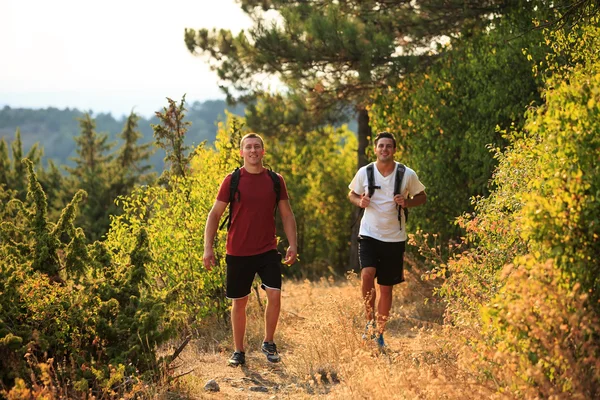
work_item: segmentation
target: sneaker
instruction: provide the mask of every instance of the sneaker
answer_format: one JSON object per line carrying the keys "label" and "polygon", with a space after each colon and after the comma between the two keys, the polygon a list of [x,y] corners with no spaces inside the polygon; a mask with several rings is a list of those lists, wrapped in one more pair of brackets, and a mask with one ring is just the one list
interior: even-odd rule
{"label": "sneaker", "polygon": [[274,342],[263,342],[262,346],[261,347],[261,351],[265,354],[268,361],[274,363],[278,362],[280,361],[280,357],[277,350],[276,346]]}
{"label": "sneaker", "polygon": [[374,340],[376,337],[375,330],[376,332],[376,325],[375,321],[371,320],[372,321],[368,321],[365,327],[365,330],[362,336],[363,341],[364,340],[370,340],[368,339]]}
{"label": "sneaker", "polygon": [[385,343],[383,335],[383,333],[381,333],[376,337],[375,341],[378,347],[381,349],[385,347]]}
{"label": "sneaker", "polygon": [[231,366],[236,367],[240,365],[244,365],[245,363],[245,352],[239,351],[235,351],[231,357],[228,361],[228,364]]}

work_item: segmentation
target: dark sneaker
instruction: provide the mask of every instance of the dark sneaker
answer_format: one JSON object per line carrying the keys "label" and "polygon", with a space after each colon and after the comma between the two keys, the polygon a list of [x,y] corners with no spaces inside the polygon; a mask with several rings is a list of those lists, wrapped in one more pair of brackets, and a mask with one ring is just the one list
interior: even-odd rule
{"label": "dark sneaker", "polygon": [[381,349],[385,347],[384,337],[382,332],[381,334],[377,335],[376,339],[375,339],[377,346]]}
{"label": "dark sneaker", "polygon": [[244,365],[245,363],[245,352],[239,351],[235,351],[231,357],[228,361],[228,364],[231,366],[236,367],[240,365]]}
{"label": "dark sneaker", "polygon": [[367,340],[371,339],[372,340],[376,339],[376,325],[375,321],[371,320],[372,321],[368,321],[365,327],[365,330],[362,336],[362,340]]}
{"label": "dark sneaker", "polygon": [[274,363],[276,363],[280,361],[280,357],[278,353],[277,348],[274,342],[263,342],[262,346],[261,347],[261,351],[265,354],[268,361]]}

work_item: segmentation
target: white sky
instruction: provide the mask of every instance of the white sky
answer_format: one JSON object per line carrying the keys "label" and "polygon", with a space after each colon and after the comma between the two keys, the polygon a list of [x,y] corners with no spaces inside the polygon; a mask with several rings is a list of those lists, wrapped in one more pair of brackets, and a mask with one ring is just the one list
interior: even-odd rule
{"label": "white sky", "polygon": [[210,70],[204,58],[190,54],[184,44],[184,28],[226,28],[236,32],[249,27],[251,22],[234,0],[112,0],[95,1],[82,0],[0,0],[0,106],[35,108],[56,107],[61,109],[66,107],[112,113],[116,118],[133,110],[147,117],[167,104],[165,96],[179,101],[185,92],[187,101],[225,98],[218,87],[216,73]]}

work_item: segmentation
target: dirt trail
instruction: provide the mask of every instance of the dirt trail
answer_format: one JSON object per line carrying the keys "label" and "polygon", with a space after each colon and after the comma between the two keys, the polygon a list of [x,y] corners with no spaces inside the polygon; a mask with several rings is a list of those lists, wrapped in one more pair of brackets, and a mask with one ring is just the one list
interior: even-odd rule
{"label": "dirt trail", "polygon": [[[283,399],[324,398],[460,398],[443,389],[449,385],[448,379],[459,379],[464,387],[465,379],[461,377],[456,367],[456,358],[451,352],[440,347],[442,308],[435,300],[424,301],[431,296],[431,286],[423,283],[413,274],[407,273],[407,283],[395,288],[392,316],[385,332],[386,349],[383,353],[370,341],[366,342],[361,339],[364,323],[358,278],[354,277],[342,282],[323,281],[316,283],[286,281],[282,293],[282,311],[276,339],[282,358],[281,363],[269,364],[259,349],[263,336],[263,321],[258,301],[254,292],[249,304],[246,349],[247,364],[243,367],[233,368],[226,365],[232,350],[230,331],[225,326],[214,326],[206,337],[191,342],[180,356],[180,363],[174,375],[191,372],[179,379],[182,397],[173,394],[173,398]],[[212,378],[219,386],[219,392],[207,392],[203,386]]]}

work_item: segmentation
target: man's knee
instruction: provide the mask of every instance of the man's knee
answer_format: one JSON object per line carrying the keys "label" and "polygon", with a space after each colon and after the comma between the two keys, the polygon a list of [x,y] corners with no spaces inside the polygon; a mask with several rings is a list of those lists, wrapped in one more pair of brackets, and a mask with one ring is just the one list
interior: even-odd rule
{"label": "man's knee", "polygon": [[270,303],[279,303],[281,300],[281,291],[276,289],[266,288],[267,301]]}
{"label": "man's knee", "polygon": [[363,280],[367,280],[372,281],[375,279],[376,271],[377,270],[373,267],[366,267],[361,270],[361,277]]}
{"label": "man's knee", "polygon": [[239,299],[233,299],[232,302],[232,309],[234,310],[238,310],[245,309],[246,305],[247,305],[249,296],[244,297]]}

